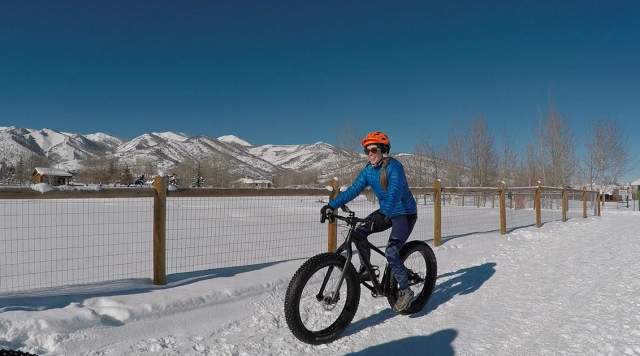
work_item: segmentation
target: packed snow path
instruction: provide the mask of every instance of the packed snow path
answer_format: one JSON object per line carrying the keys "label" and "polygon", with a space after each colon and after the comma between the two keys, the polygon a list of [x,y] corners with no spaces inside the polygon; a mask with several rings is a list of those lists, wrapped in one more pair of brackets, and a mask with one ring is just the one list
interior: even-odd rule
{"label": "packed snow path", "polygon": [[50,298],[35,295],[0,299],[0,346],[53,355],[295,355],[306,354],[329,355],[344,354],[365,355],[412,354],[427,355],[640,355],[640,213],[607,211],[605,216],[549,223],[540,228],[531,227],[515,230],[504,236],[494,233],[476,234],[449,240],[442,246],[434,249],[439,263],[439,277],[431,300],[422,312],[411,316],[396,315],[383,298],[377,300],[364,291],[356,317],[342,338],[329,345],[311,346],[299,342],[289,331],[284,319],[283,296],[289,280],[303,260],[220,270],[209,275],[189,275],[162,289],[138,285],[136,293],[121,294],[115,291],[85,293],[80,289],[70,296]]}

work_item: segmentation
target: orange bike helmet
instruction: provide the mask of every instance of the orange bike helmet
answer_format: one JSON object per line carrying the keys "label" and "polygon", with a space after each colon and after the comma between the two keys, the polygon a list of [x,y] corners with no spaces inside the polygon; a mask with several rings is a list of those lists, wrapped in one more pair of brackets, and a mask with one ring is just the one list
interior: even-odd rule
{"label": "orange bike helmet", "polygon": [[388,153],[390,149],[390,141],[388,137],[385,133],[379,131],[369,132],[361,142],[363,147],[367,148],[366,147],[370,145],[376,144],[381,146],[383,153]]}

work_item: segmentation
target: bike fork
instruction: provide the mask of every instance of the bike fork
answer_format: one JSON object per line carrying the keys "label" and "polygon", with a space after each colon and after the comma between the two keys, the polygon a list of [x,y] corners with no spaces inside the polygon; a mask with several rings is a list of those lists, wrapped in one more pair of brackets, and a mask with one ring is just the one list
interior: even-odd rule
{"label": "bike fork", "polygon": [[[352,256],[352,248],[348,242],[345,249],[347,254],[345,263],[340,274],[338,282],[331,298],[328,302],[331,304],[337,302],[339,295],[339,291],[344,280],[344,275],[351,260]],[[316,298],[319,302],[324,299],[324,291],[329,278],[333,271],[334,266],[330,266],[325,276],[321,287],[318,294],[317,293]]]}

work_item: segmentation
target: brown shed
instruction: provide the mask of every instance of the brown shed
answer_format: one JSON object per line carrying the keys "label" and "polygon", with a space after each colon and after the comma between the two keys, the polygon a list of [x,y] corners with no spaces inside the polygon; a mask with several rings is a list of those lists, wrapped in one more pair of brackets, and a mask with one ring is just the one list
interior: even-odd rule
{"label": "brown shed", "polygon": [[69,183],[70,179],[72,178],[72,174],[62,169],[54,168],[36,167],[32,174],[32,181],[34,184],[41,183],[45,183],[49,184],[53,186],[65,185]]}

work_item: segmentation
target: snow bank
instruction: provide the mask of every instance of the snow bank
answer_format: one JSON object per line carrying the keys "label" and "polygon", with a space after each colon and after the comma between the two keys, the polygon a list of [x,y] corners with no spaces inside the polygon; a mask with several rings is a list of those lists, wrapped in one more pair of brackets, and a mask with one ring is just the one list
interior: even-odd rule
{"label": "snow bank", "polygon": [[90,184],[92,185],[66,185],[56,186],[55,189],[62,191],[98,191],[102,190],[102,185]]}
{"label": "snow bank", "polygon": [[46,183],[39,183],[37,184],[33,184],[29,187],[33,190],[43,193],[56,190],[63,191],[98,191],[102,190],[102,186],[93,184],[91,185],[68,185],[52,186]]}
{"label": "snow bank", "polygon": [[36,183],[38,184],[33,184],[29,187],[33,190],[43,193],[48,192],[54,190],[54,188],[50,185],[46,183]]}

